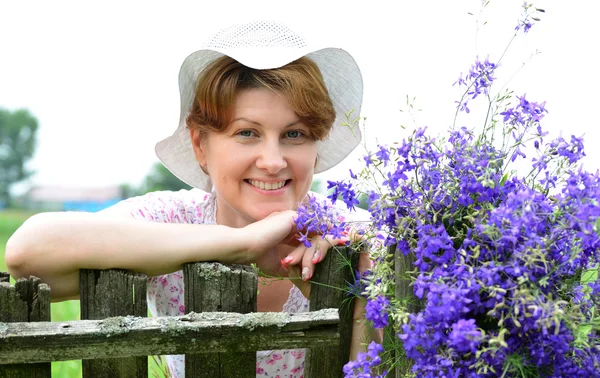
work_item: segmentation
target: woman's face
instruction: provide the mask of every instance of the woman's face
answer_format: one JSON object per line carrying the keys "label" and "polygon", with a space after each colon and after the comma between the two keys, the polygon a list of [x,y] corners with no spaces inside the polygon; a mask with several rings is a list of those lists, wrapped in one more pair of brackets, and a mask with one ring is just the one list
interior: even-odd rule
{"label": "woman's face", "polygon": [[195,130],[189,131],[198,163],[207,170],[217,193],[217,223],[240,228],[263,218],[276,211],[296,209],[307,193],[312,181],[317,153],[316,142],[309,137],[309,127],[301,123],[285,98],[269,89],[246,89],[237,94],[230,125],[224,133],[210,132],[203,137]]}

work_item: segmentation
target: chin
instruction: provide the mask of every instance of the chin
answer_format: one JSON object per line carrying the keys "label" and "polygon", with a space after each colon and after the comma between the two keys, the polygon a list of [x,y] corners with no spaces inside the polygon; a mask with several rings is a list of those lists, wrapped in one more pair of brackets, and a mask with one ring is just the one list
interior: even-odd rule
{"label": "chin", "polygon": [[290,210],[297,210],[297,205],[271,204],[266,204],[263,206],[257,207],[250,212],[252,218],[258,221],[263,219],[267,217],[274,212],[278,212]]}

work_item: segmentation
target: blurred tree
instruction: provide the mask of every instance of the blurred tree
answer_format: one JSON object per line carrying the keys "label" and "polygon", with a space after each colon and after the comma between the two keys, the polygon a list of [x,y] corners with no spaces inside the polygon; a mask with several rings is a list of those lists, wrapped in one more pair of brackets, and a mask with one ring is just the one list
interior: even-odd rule
{"label": "blurred tree", "polygon": [[310,191],[322,194],[325,194],[323,190],[322,182],[320,178],[314,178],[310,188]]}
{"label": "blurred tree", "polygon": [[126,183],[119,185],[123,199],[124,198],[128,198],[137,196],[142,194],[138,188],[136,188],[130,184]]}
{"label": "blurred tree", "polygon": [[365,210],[368,210],[369,205],[368,204],[368,195],[362,193],[358,195],[359,204],[356,206],[358,207]]}
{"label": "blurred tree", "polygon": [[177,191],[181,189],[190,189],[191,187],[180,180],[169,171],[162,163],[159,162],[154,164],[151,171],[145,179],[140,192],[144,193],[163,190]]}
{"label": "blurred tree", "polygon": [[36,143],[36,135],[38,127],[38,122],[36,118],[26,110],[20,109],[13,112],[0,108],[0,204],[10,204],[10,187],[14,184],[29,178],[33,172],[26,169],[25,164],[33,155]]}

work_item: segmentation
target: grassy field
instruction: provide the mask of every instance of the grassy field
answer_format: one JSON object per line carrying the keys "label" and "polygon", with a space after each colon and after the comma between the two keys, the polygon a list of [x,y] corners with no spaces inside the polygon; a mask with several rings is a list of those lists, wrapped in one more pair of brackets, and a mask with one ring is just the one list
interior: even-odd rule
{"label": "grassy field", "polygon": [[[32,213],[14,210],[4,210],[0,212],[0,271],[7,271],[4,259],[5,246],[7,241],[14,232]],[[60,321],[78,320],[80,315],[79,310],[79,301],[67,301],[51,304],[51,321],[62,322]],[[81,361],[65,361],[61,362],[52,362],[52,377],[73,378],[81,377]],[[159,367],[153,358],[149,357],[149,377],[161,378],[166,376],[164,366]]]}

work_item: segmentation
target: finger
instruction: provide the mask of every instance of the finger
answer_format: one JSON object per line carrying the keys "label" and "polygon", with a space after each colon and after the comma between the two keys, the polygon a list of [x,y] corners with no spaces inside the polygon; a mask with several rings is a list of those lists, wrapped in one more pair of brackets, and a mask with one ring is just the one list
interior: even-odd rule
{"label": "finger", "polygon": [[334,238],[329,236],[325,236],[324,238],[319,238],[319,243],[315,246],[312,258],[311,258],[310,262],[314,265],[322,261],[325,257],[329,249],[334,246],[339,246],[345,244],[345,239]]}
{"label": "finger", "polygon": [[306,249],[306,251],[302,258],[301,271],[301,276],[303,281],[307,281],[311,278],[314,271],[314,265],[312,262],[313,259],[318,250],[319,246],[322,242],[321,240],[314,240],[311,247]]}
{"label": "finger", "polygon": [[[322,261],[324,254],[320,254],[320,249],[315,255],[315,246],[322,237],[315,237],[310,240],[311,244],[311,247],[306,247],[303,243],[296,241],[297,243],[296,247],[286,258],[281,261],[284,266],[288,265],[295,265],[301,263],[305,257],[305,256],[309,256],[310,260],[315,260],[315,263]],[[333,245],[341,243],[343,239],[335,239],[331,237],[325,238],[330,242],[325,245],[325,248],[329,248]],[[305,252],[310,249],[314,252]],[[303,263],[302,266],[307,265]],[[292,245],[289,242],[288,245]]]}
{"label": "finger", "polygon": [[299,266],[290,267],[290,272],[288,277],[292,279],[292,283],[299,289],[305,298],[309,299],[311,286],[310,282],[306,282],[301,279],[301,276]]}
{"label": "finger", "polygon": [[297,247],[283,259],[282,258],[281,262],[284,268],[289,269],[290,266],[298,265],[301,262],[307,248],[302,244],[301,245]]}
{"label": "finger", "polygon": [[333,246],[338,245],[341,243],[345,243],[345,241],[341,239],[335,239],[331,237],[327,237],[323,238],[317,238],[317,240],[314,240],[312,247],[307,249],[303,257],[302,262],[302,268],[301,275],[303,280],[306,281],[313,277],[315,265],[323,260],[327,254],[328,250]]}

